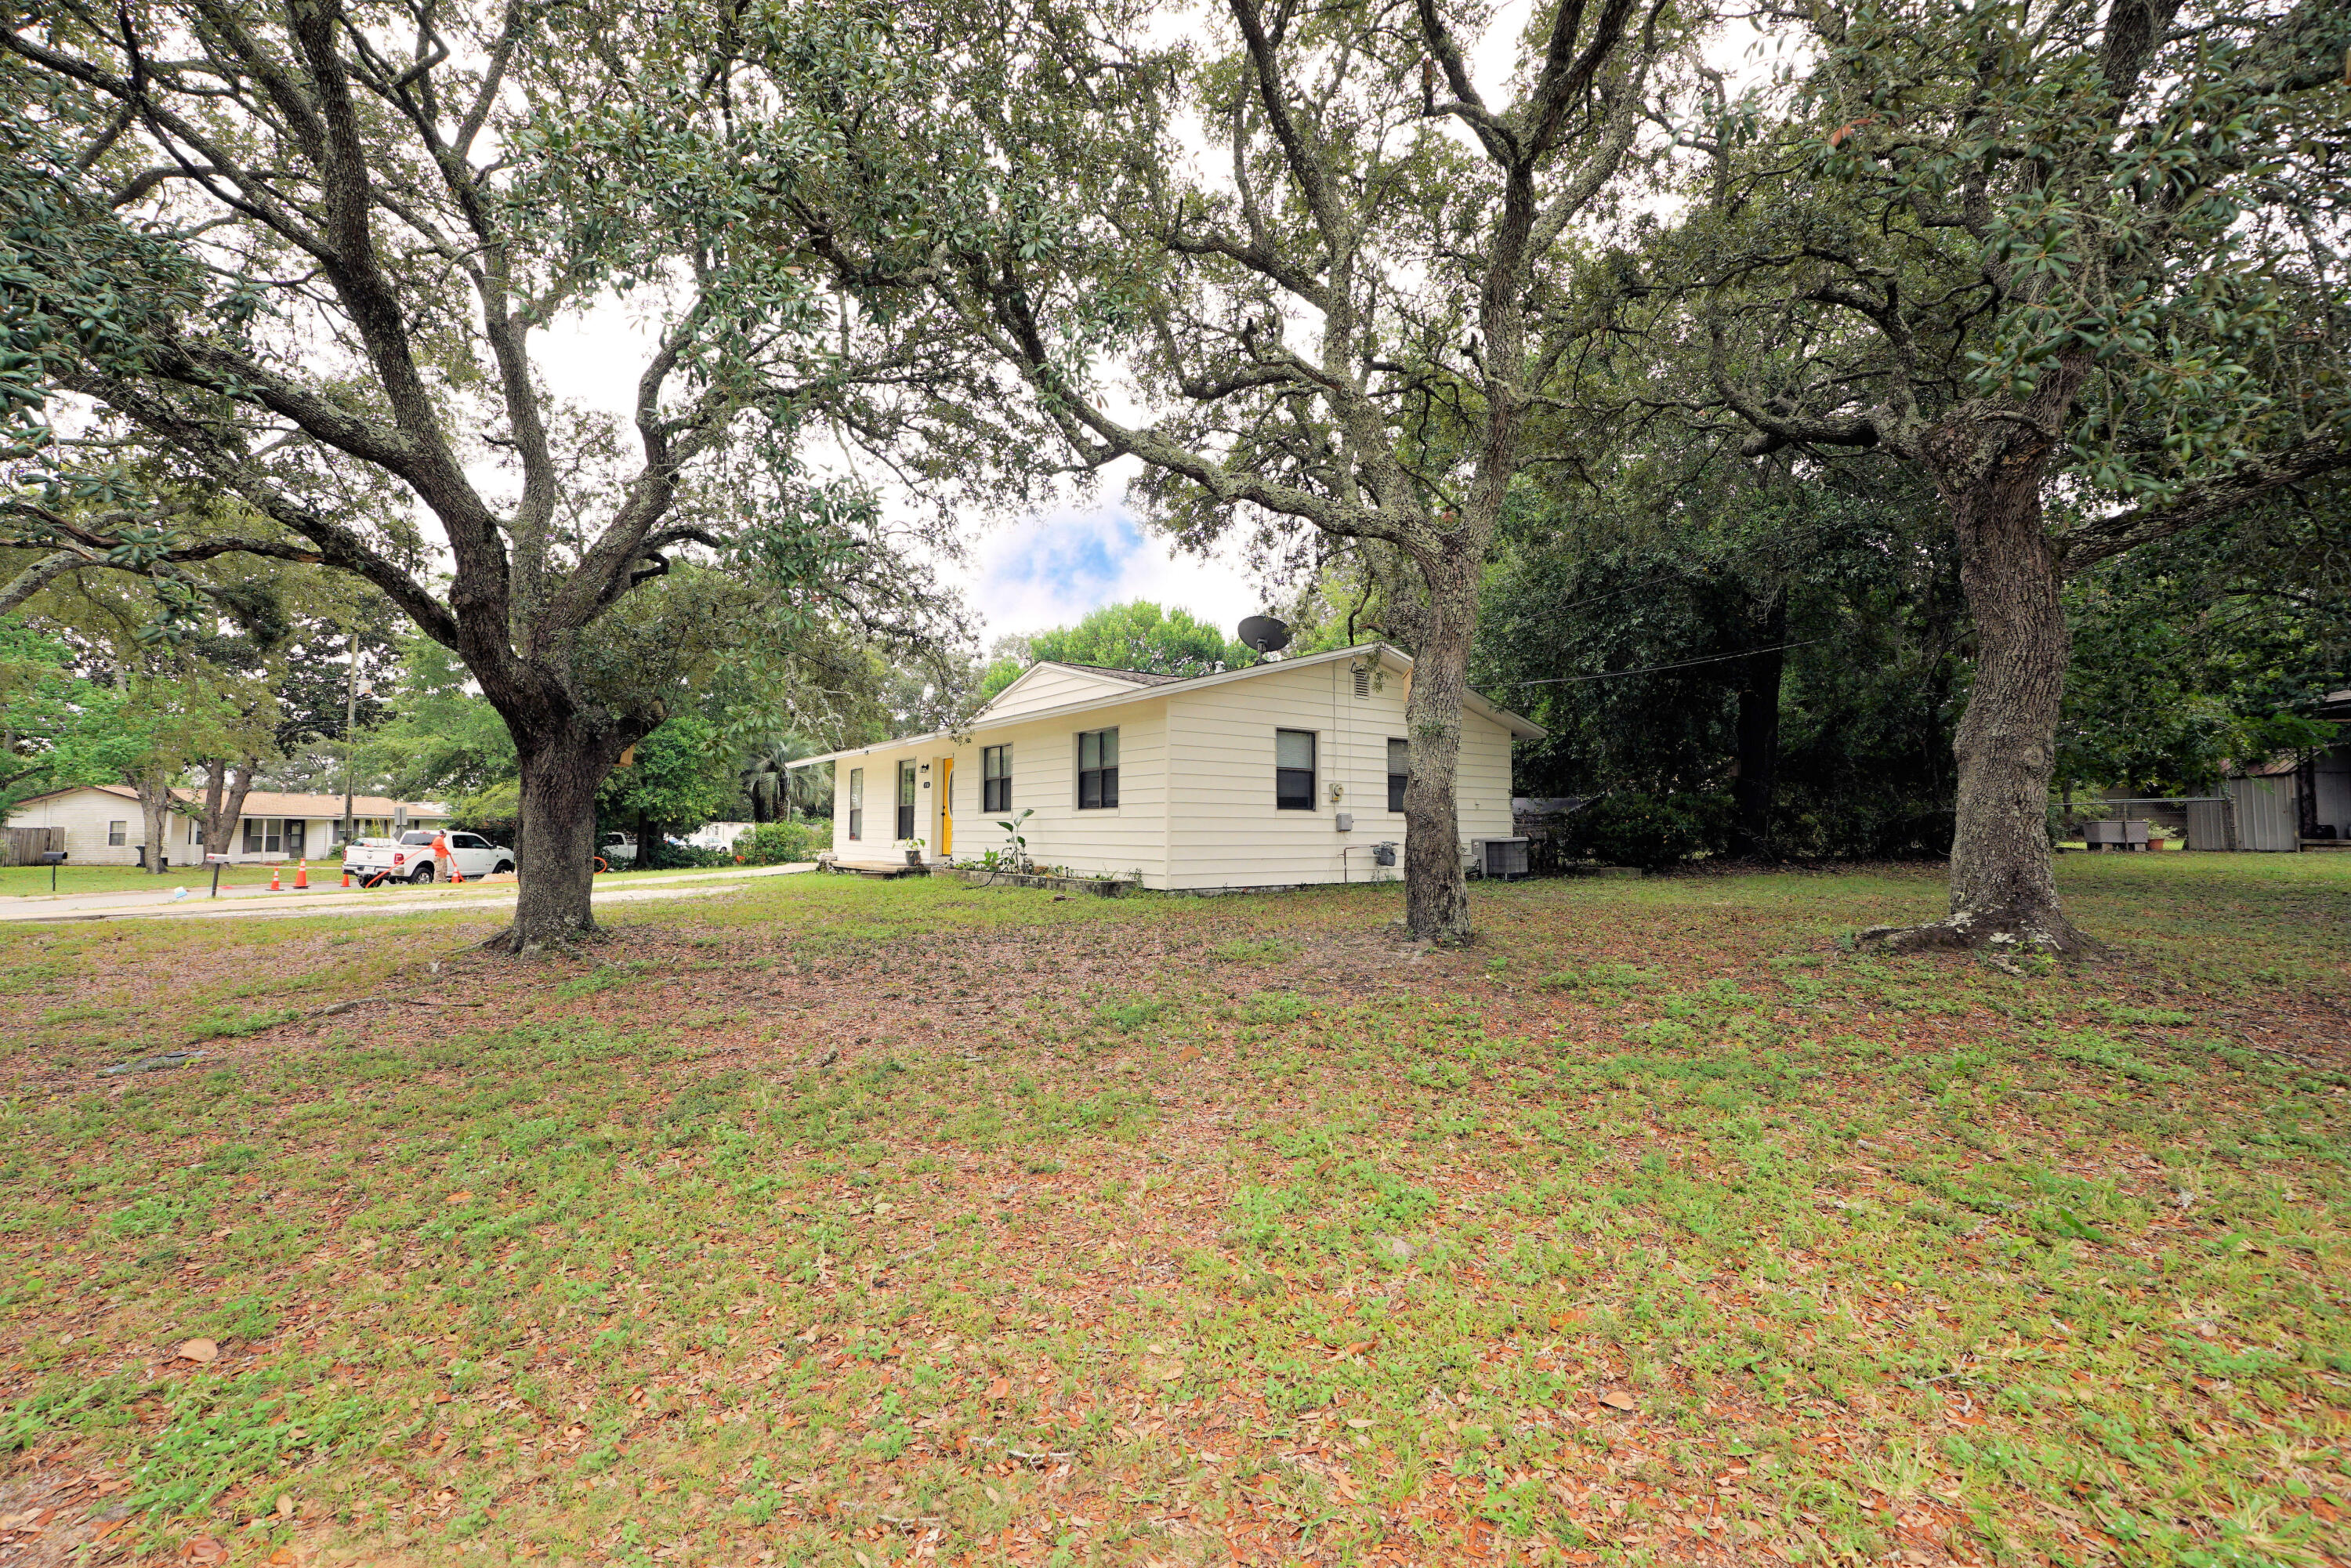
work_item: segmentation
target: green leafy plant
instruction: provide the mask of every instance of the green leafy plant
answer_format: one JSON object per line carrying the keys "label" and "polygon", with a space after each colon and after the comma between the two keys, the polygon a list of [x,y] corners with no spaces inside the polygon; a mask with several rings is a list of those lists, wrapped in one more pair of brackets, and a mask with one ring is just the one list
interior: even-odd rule
{"label": "green leafy plant", "polygon": [[1029,818],[1034,814],[1034,808],[1026,808],[1009,820],[999,820],[998,825],[1005,831],[1010,841],[1000,856],[1005,868],[1016,871],[1025,871],[1029,868],[1026,840],[1019,830]]}

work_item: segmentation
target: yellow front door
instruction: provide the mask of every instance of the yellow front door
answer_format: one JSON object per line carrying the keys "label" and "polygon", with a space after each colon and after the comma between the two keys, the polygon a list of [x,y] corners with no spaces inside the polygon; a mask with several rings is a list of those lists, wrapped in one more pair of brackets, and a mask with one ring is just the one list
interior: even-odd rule
{"label": "yellow front door", "polygon": [[939,768],[939,795],[940,815],[937,851],[940,857],[944,858],[952,853],[953,821],[952,804],[952,779],[954,758],[941,758]]}

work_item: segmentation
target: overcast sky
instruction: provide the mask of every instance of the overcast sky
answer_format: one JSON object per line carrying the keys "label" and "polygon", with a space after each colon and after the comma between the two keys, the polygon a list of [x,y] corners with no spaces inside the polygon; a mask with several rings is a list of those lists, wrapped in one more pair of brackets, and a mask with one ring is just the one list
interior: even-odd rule
{"label": "overcast sky", "polygon": [[[1103,604],[1146,597],[1232,632],[1241,618],[1268,609],[1264,585],[1255,580],[1236,549],[1204,558],[1175,550],[1123,504],[1128,465],[1122,463],[1099,479],[1091,503],[992,527],[967,540],[964,559],[941,563],[941,577],[963,594],[980,632],[982,647],[1008,633],[1024,633],[1069,623]],[[650,336],[615,308],[574,318],[532,340],[540,365],[557,392],[627,418],[632,409],[636,376],[652,347]],[[1491,99],[1510,97],[1510,67],[1520,29],[1526,26],[1531,0],[1501,0],[1471,55],[1473,68]],[[1738,77],[1764,68],[1752,30],[1733,26],[1707,51],[1716,64]],[[1185,0],[1173,0],[1164,8],[1170,26],[1190,13]]]}

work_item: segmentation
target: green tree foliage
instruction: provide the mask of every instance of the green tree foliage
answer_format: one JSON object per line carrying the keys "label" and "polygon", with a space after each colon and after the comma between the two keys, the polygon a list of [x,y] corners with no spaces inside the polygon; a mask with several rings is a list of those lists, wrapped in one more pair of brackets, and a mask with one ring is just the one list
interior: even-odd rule
{"label": "green tree foliage", "polygon": [[362,739],[357,754],[360,779],[377,782],[396,799],[445,802],[469,828],[511,832],[519,814],[518,766],[512,734],[494,707],[467,689],[469,674],[453,652],[421,633],[410,632],[399,641],[400,665],[388,703],[389,716]]}
{"label": "green tree foliage", "polygon": [[1628,468],[1600,496],[1554,502],[1528,491],[1506,525],[1503,552],[1488,582],[1476,680],[1480,690],[1546,725],[1551,736],[1518,748],[1515,789],[1535,796],[1627,797],[1593,817],[1592,829],[1617,821],[1652,853],[1738,851],[1777,855],[1938,854],[1949,845],[1952,727],[1964,686],[1963,619],[1952,549],[1927,495],[1867,492],[1769,468],[1759,477],[1708,462],[1702,450],[1674,465]]}
{"label": "green tree foliage", "polygon": [[1962,722],[1949,918],[1892,938],[1905,945],[1993,942],[2070,950],[2082,939],[2064,915],[2050,870],[2043,804],[2053,775],[2067,656],[2062,579],[2127,549],[2227,514],[2252,499],[2351,462],[2351,280],[2335,232],[2351,184],[2339,148],[2351,11],[2335,0],[2062,0],[1951,6],[1935,0],[1857,0],[1813,5],[1803,16],[1820,57],[1771,123],[1747,104],[1719,113],[1697,214],[1660,256],[1661,276],[1703,280],[1702,301],[1680,329],[1708,350],[1695,405],[1725,413],[1752,433],[1746,451],[1864,454],[1931,481],[1951,520],[1978,640],[1969,710]]}
{"label": "green tree foliage", "polygon": [[152,722],[129,712],[127,695],[120,685],[92,683],[76,673],[72,651],[60,640],[37,632],[15,618],[0,619],[0,819],[29,796],[79,785],[120,783],[153,745]]}
{"label": "green tree foliage", "polygon": [[[0,504],[16,544],[40,552],[6,592],[90,562],[138,572],[169,590],[182,563],[220,551],[315,561],[364,581],[463,664],[515,736],[528,832],[512,946],[565,938],[592,926],[587,868],[598,785],[621,751],[684,708],[715,591],[654,592],[684,563],[699,559],[777,617],[837,615],[900,640],[928,634],[938,601],[858,486],[815,479],[795,460],[802,428],[818,417],[870,446],[943,404],[925,387],[959,371],[955,353],[908,336],[900,314],[838,308],[830,272],[775,244],[776,223],[824,203],[794,177],[835,116],[821,99],[763,97],[758,116],[715,83],[747,35],[855,74],[854,41],[822,16],[771,6],[658,10],[603,0],[558,6],[409,7],[342,0],[274,8],[167,2],[125,13],[84,0],[42,0],[0,34],[0,392],[20,454],[42,456],[41,412],[62,392],[95,410],[98,431],[162,474],[54,462]],[[535,361],[535,336],[595,311],[647,325],[625,423],[559,393]],[[859,195],[883,206],[919,201],[934,169],[863,170]],[[236,519],[196,516],[181,495],[234,497]],[[445,591],[424,570],[436,557],[452,573]]]}
{"label": "green tree foliage", "polygon": [[1151,601],[1139,600],[1099,607],[1075,623],[1007,641],[1019,650],[993,659],[983,671],[977,687],[977,701],[986,703],[1037,663],[1052,662],[1192,677],[1245,666],[1256,661],[1255,652],[1181,608],[1168,610]]}
{"label": "green tree foliage", "polygon": [[[615,768],[598,793],[599,821],[609,826],[647,831],[647,842],[657,846],[663,834],[688,832],[731,811],[742,796],[736,753],[725,743],[721,727],[702,713],[691,712],[674,716],[635,748],[632,765]],[[641,852],[640,864],[650,863],[650,856]]]}
{"label": "green tree foliage", "polygon": [[2227,768],[2336,742],[2336,727],[2310,717],[2329,693],[2351,683],[2351,486],[2338,480],[2262,504],[2236,517],[2101,564],[2068,585],[2074,648],[2056,771],[2060,789],[2080,794],[2118,786],[2136,795],[2160,797],[2211,793]]}
{"label": "green tree foliage", "polygon": [[[1606,224],[1690,18],[1668,6],[1557,5],[1510,41],[1483,7],[1350,3],[1303,8],[1224,0],[1171,44],[1160,12],[1122,0],[996,7],[906,6],[876,26],[854,73],[777,40],[753,57],[774,95],[842,105],[808,158],[839,175],[835,200],[795,214],[789,231],[846,286],[877,285],[1018,379],[1011,405],[1034,410],[1055,441],[1022,449],[1040,471],[1140,460],[1147,496],[1190,538],[1249,530],[1287,554],[1300,535],[1384,540],[1420,579],[1433,609],[1415,653],[1405,852],[1409,928],[1426,938],[1462,939],[1470,929],[1452,789],[1479,577],[1537,398],[1569,395],[1563,366],[1583,311],[1572,276],[1583,226]],[[857,197],[866,170],[921,169],[948,198],[926,214]],[[956,408],[992,414],[1006,393],[993,380],[955,398]],[[1489,41],[1516,55],[1516,72],[1473,68]],[[957,432],[947,451],[968,460],[975,444]]]}

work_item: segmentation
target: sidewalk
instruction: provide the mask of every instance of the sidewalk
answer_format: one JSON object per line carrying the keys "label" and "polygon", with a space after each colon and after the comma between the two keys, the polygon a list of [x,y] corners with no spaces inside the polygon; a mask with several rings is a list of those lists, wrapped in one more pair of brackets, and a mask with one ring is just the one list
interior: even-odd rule
{"label": "sidewalk", "polygon": [[[263,918],[315,915],[418,914],[510,907],[516,893],[512,873],[463,883],[392,884],[374,890],[341,889],[339,873],[326,885],[272,893],[265,886],[223,887],[218,900],[201,891],[178,900],[166,891],[0,897],[0,923],[144,918]],[[597,878],[593,899],[598,904],[731,891],[747,880],[811,871],[813,862],[781,865],[657,873],[608,873]]]}

